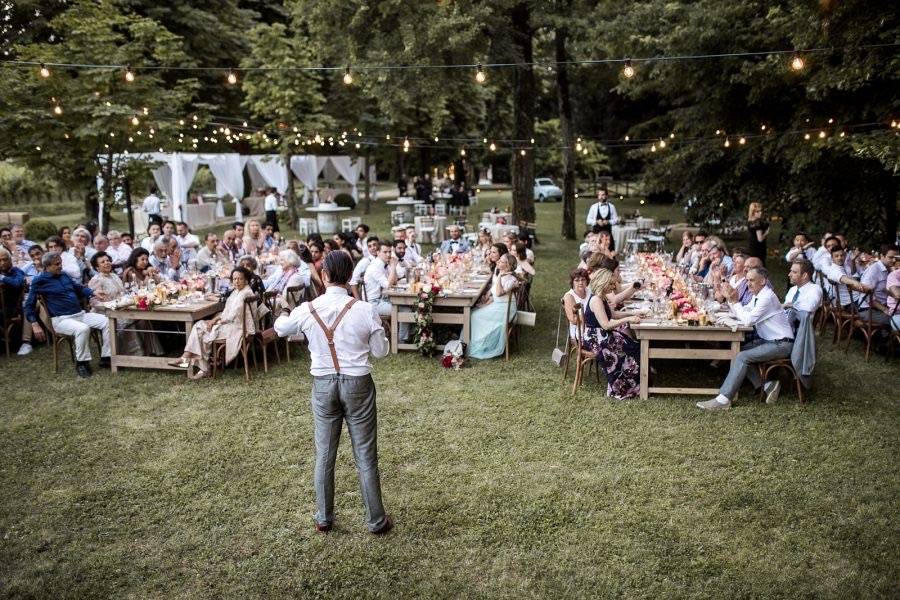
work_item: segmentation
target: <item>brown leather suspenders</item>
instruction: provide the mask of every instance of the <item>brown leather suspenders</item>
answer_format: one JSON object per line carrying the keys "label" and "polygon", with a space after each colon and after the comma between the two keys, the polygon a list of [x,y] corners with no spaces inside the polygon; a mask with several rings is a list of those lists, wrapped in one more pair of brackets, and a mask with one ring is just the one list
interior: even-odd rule
{"label": "brown leather suspenders", "polygon": [[357,301],[355,298],[351,298],[349,302],[345,305],[338,315],[331,327],[326,326],[311,303],[309,303],[310,312],[322,330],[326,338],[332,358],[334,368],[337,374],[340,374],[340,368],[334,342],[334,333],[342,319],[349,310]]}

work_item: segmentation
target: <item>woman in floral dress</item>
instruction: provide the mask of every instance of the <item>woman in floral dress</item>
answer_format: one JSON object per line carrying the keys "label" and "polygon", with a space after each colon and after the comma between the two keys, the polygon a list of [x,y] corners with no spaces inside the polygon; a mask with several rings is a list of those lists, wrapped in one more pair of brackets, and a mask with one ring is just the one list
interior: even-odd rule
{"label": "woman in floral dress", "polygon": [[606,374],[608,384],[607,395],[616,399],[626,399],[636,397],[640,394],[639,360],[640,344],[632,338],[628,329],[628,324],[640,322],[640,316],[612,310],[606,299],[608,293],[616,291],[617,281],[612,271],[605,269],[599,269],[592,275],[590,287],[593,294],[584,311],[585,331],[582,344],[584,349],[595,353],[598,367],[603,369]]}

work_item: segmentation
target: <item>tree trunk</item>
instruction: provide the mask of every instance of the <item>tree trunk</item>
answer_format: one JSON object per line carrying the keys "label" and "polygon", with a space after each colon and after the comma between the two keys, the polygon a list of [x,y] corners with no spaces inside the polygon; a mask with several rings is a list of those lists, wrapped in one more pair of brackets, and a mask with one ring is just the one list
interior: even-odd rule
{"label": "tree trunk", "polygon": [[363,214],[368,215],[371,211],[371,198],[370,194],[371,192],[370,169],[370,153],[368,150],[364,157],[364,189],[363,210]]}
{"label": "tree trunk", "polygon": [[[514,112],[514,139],[529,140],[534,138],[534,107],[535,85],[533,67],[529,64],[533,62],[533,31],[530,24],[530,9],[527,3],[523,2],[516,5],[512,11],[513,39],[514,45],[518,47],[517,60],[529,65],[515,69]],[[518,150],[514,151],[512,163],[512,178],[513,218],[516,223],[523,221],[535,222],[535,211],[533,195],[534,173],[533,146],[526,141],[525,155]]]}
{"label": "tree trunk", "polygon": [[557,64],[557,83],[559,120],[563,146],[562,158],[563,166],[563,216],[561,233],[564,239],[576,239],[575,216],[575,182],[573,146],[573,138],[571,129],[572,117],[567,61],[569,60],[566,47],[567,37],[567,30],[564,26],[555,31],[555,56]]}
{"label": "tree trunk", "polygon": [[405,153],[403,152],[403,148],[398,145],[396,151],[397,149],[397,179],[398,183],[400,180],[405,178],[406,172],[406,168]]}
{"label": "tree trunk", "polygon": [[291,221],[288,229],[292,231],[296,230],[298,223],[298,215],[295,198],[295,190],[294,177],[291,171],[290,164],[292,156],[289,152],[284,156],[285,166],[287,173],[287,191],[286,189],[288,207]]}
{"label": "tree trunk", "polygon": [[123,194],[126,205],[126,209],[128,229],[132,236],[134,236],[134,219],[130,186],[130,181],[127,175],[123,179]]}

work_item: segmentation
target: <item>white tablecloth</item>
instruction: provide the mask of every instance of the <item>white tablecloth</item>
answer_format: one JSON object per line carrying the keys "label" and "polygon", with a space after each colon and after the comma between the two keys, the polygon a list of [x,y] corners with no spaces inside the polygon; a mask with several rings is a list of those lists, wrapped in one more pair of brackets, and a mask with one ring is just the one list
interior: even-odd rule
{"label": "white tablecloth", "polygon": [[482,221],[485,222],[496,223],[498,219],[503,218],[506,222],[508,224],[512,223],[512,219],[513,217],[511,213],[499,212],[501,213],[485,212],[482,215]]}
{"label": "white tablecloth", "polygon": [[635,226],[620,226],[614,225],[612,228],[612,234],[616,251],[621,252],[623,251],[627,240],[636,237],[638,228]]}
{"label": "white tablecloth", "polygon": [[490,231],[494,242],[503,243],[502,237],[508,232],[519,233],[519,227],[515,225],[510,225],[485,222],[479,223],[479,229],[486,229]]}
{"label": "white tablecloth", "polygon": [[[443,216],[426,217],[420,216],[416,216],[414,220],[417,238],[420,242],[424,241],[426,243],[431,242],[439,245],[446,237],[447,218]],[[423,236],[421,230],[423,223],[430,219],[433,221],[434,231],[430,234],[432,239],[426,240]]]}

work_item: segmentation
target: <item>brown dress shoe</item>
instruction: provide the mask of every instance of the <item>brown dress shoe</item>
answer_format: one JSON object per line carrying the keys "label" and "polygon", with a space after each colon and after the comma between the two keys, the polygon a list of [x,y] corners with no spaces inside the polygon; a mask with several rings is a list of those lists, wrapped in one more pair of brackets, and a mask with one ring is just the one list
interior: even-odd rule
{"label": "brown dress shoe", "polygon": [[316,533],[326,534],[330,532],[333,526],[331,522],[321,523],[316,522],[315,527]]}
{"label": "brown dress shoe", "polygon": [[390,515],[387,515],[385,524],[380,528],[371,532],[373,535],[380,536],[387,534],[394,526],[394,522]]}

